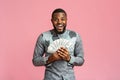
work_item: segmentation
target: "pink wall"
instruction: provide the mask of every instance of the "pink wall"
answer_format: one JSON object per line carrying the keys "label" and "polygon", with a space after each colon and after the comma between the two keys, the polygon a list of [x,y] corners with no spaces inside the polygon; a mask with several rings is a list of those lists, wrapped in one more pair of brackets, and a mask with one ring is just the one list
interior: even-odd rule
{"label": "pink wall", "polygon": [[50,29],[52,28],[51,22],[50,21],[51,13],[55,8],[59,8],[60,7],[64,9],[65,9],[68,14],[68,28],[78,32],[80,33],[83,40],[85,55],[85,64],[81,67],[75,67],[75,72],[77,80],[120,80],[120,76],[119,78],[120,72],[120,61],[119,63],[120,57],[120,4],[119,6],[120,2],[119,0],[50,0],[52,1],[46,0],[0,0],[0,80],[41,80],[43,79],[44,67],[34,67],[31,60],[32,60],[33,52],[35,44],[37,38],[40,33]]}

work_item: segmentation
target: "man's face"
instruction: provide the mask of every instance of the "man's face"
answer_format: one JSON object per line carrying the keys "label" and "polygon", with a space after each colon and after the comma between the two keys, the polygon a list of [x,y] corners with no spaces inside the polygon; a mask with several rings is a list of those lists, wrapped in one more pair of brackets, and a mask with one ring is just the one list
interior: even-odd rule
{"label": "man's face", "polygon": [[57,33],[63,33],[65,30],[67,23],[67,16],[64,14],[66,13],[60,12],[56,13],[55,12],[51,20],[54,27]]}

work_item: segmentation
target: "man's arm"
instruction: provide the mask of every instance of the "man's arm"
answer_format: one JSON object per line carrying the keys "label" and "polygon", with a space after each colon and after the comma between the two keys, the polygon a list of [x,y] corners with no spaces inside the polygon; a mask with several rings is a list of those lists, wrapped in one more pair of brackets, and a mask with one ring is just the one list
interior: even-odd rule
{"label": "man's arm", "polygon": [[32,60],[34,65],[37,66],[41,66],[45,65],[47,60],[48,60],[48,57],[43,57],[45,50],[44,44],[43,35],[42,34],[38,37],[34,51],[33,58]]}
{"label": "man's arm", "polygon": [[47,57],[45,57],[43,56],[45,51],[44,42],[43,35],[40,35],[38,38],[38,39],[36,43],[36,45],[34,51],[33,60],[32,60],[34,65],[37,66],[43,66],[47,64],[49,64],[55,61],[60,60],[62,59],[58,56],[57,52],[56,52],[51,55]]}
{"label": "man's arm", "polygon": [[79,35],[77,35],[77,37],[74,51],[74,56],[72,55],[69,56],[71,57],[69,63],[74,65],[77,66],[81,66],[84,62],[84,55],[83,48],[82,41]]}

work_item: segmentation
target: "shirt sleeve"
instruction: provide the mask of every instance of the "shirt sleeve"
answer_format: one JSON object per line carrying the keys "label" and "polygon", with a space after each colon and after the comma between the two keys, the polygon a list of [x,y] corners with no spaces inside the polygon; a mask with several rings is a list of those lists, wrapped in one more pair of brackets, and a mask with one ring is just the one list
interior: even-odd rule
{"label": "shirt sleeve", "polygon": [[71,59],[70,59],[69,63],[74,65],[75,66],[81,66],[84,62],[84,54],[82,42],[81,38],[78,34],[77,37],[74,50],[74,55],[71,55]]}
{"label": "shirt sleeve", "polygon": [[45,52],[45,48],[44,43],[43,34],[42,34],[38,37],[35,47],[32,61],[35,66],[44,66],[45,65],[47,60],[48,60],[48,57],[45,57],[43,56]]}

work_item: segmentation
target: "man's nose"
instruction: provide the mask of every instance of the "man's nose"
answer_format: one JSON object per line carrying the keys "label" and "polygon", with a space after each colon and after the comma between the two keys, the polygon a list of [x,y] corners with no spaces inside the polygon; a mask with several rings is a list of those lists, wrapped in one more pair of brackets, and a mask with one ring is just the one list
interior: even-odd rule
{"label": "man's nose", "polygon": [[60,20],[58,20],[59,25],[61,23],[63,22]]}

